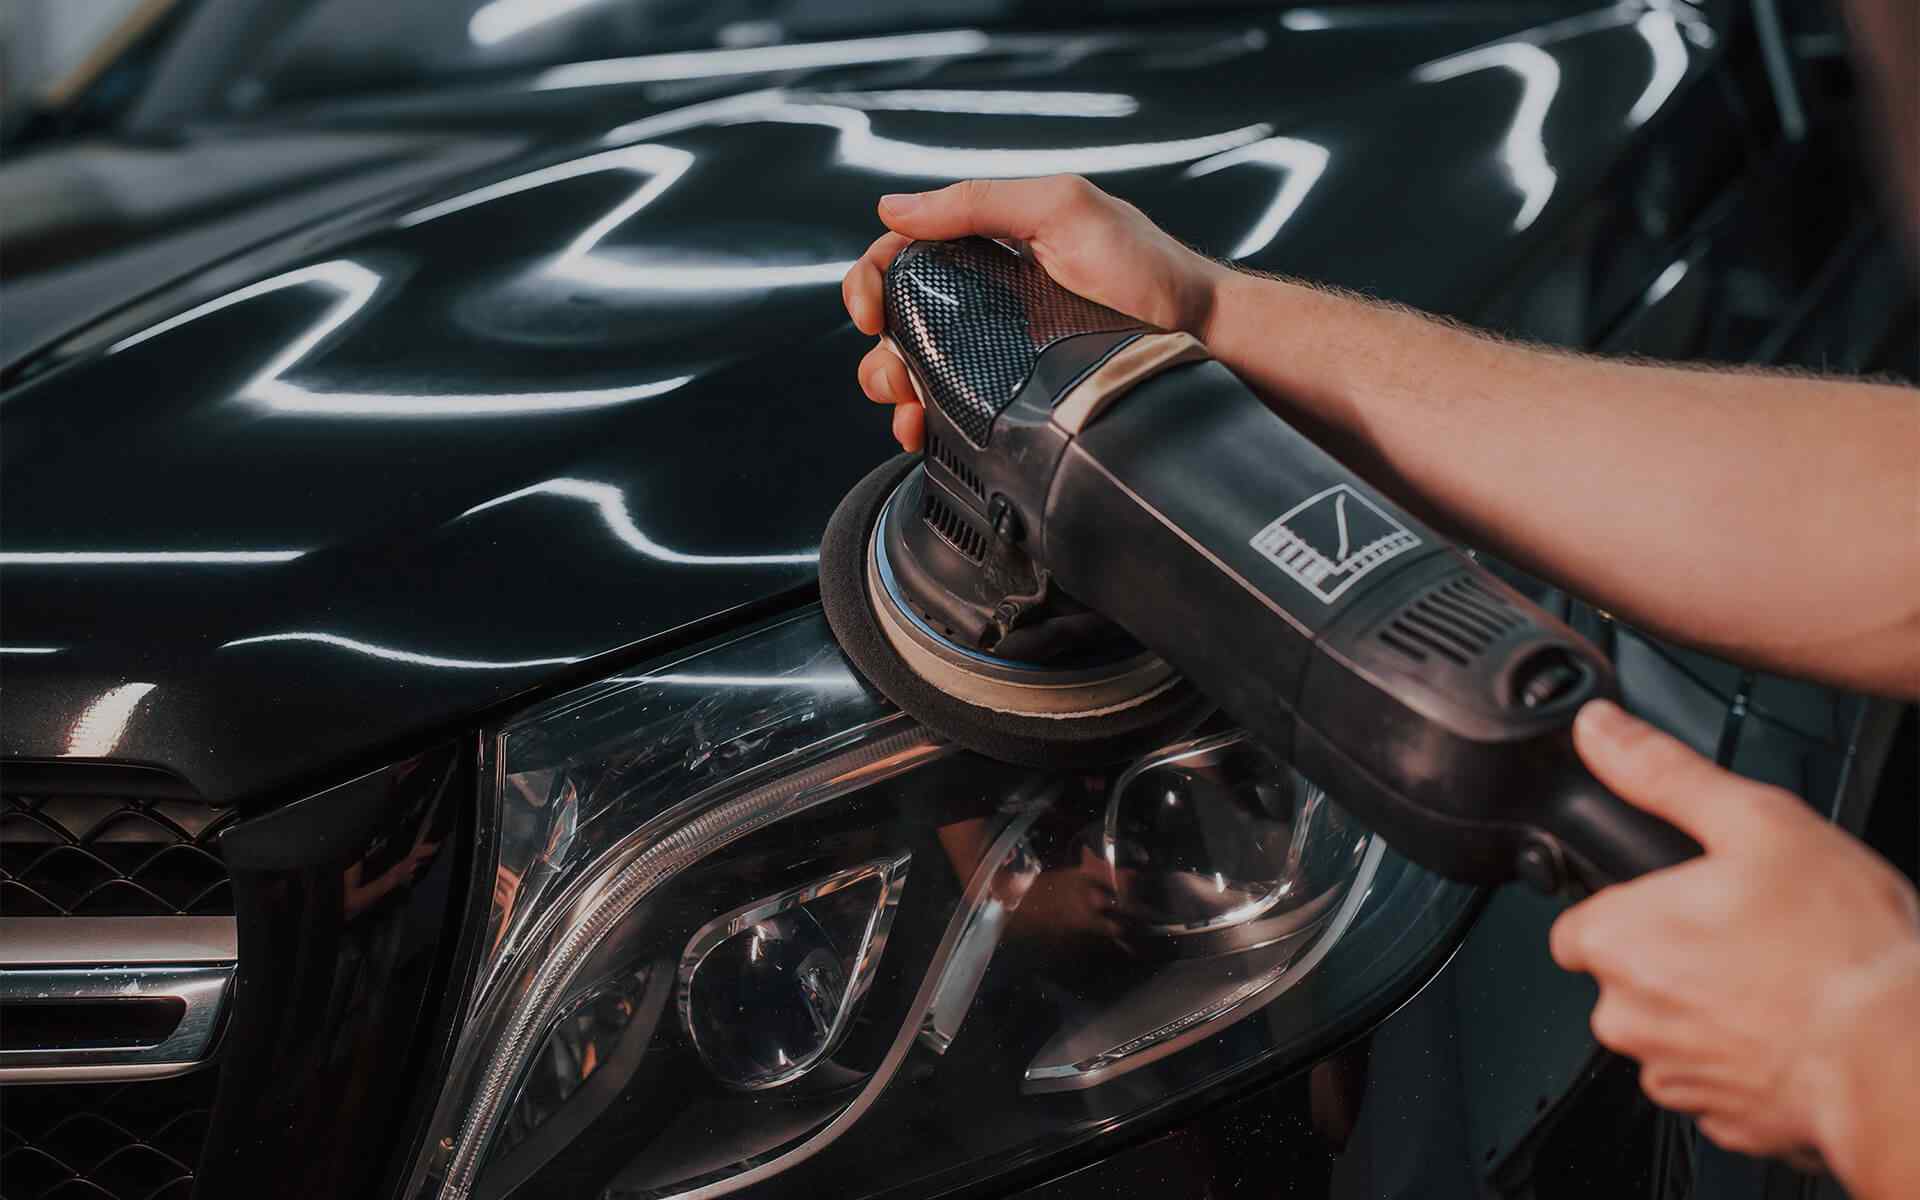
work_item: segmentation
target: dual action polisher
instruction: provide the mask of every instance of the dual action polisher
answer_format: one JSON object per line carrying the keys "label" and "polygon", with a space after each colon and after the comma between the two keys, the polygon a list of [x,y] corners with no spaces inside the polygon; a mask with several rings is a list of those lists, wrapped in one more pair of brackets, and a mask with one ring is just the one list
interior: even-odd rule
{"label": "dual action polisher", "polygon": [[1155,329],[1062,289],[1031,258],[989,240],[912,243],[884,276],[886,333],[926,407],[927,452],[881,465],[842,501],[822,540],[823,605],[841,645],[874,686],[933,730],[987,756],[1027,765],[1073,767],[1113,762],[1185,734],[1217,707],[1414,861],[1461,882],[1494,885],[1520,877],[1548,891],[1590,891],[1700,853],[1688,836],[1607,791],[1577,760],[1569,729],[1584,701],[1618,694],[1610,663],[1589,644],[1371,487],[1282,420],[1190,335]]}

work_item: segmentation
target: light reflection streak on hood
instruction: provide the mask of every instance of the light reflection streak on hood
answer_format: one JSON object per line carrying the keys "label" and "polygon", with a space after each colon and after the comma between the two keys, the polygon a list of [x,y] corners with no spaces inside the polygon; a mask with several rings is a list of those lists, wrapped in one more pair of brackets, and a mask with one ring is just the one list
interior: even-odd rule
{"label": "light reflection streak on hood", "polygon": [[614,485],[583,479],[561,477],[534,484],[481,503],[463,512],[456,520],[465,519],[494,508],[537,496],[551,496],[583,502],[593,507],[610,533],[633,550],[655,560],[678,565],[725,566],[811,565],[818,562],[818,548],[797,552],[736,555],[697,554],[672,549],[654,540],[637,526],[627,506],[624,493]]}
{"label": "light reflection streak on hood", "polygon": [[454,657],[407,650],[320,631],[290,631],[240,638],[223,643],[220,649],[279,643],[310,643],[331,646],[376,659],[426,667],[471,670],[511,670],[571,665],[584,660],[579,656],[562,656],[516,660],[491,660]]}
{"label": "light reflection streak on hood", "polygon": [[157,565],[265,565],[289,562],[303,557],[308,551],[295,549],[213,551],[208,550],[96,551],[0,551],[0,565],[70,566]]}
{"label": "light reflection streak on hood", "polygon": [[535,78],[533,88],[543,90],[709,78],[758,73],[972,55],[986,51],[993,41],[983,31],[963,29],[837,41],[666,53],[569,64],[548,69]]}
{"label": "light reflection streak on hood", "polygon": [[1688,67],[1690,55],[1678,22],[1670,12],[1648,11],[1636,20],[1634,28],[1647,44],[1651,60],[1649,81],[1626,117],[1628,128],[1637,128],[1658,113],[1684,80]]}
{"label": "light reflection streak on hood", "polygon": [[649,143],[607,151],[528,172],[416,210],[401,219],[403,227],[419,225],[533,189],[607,171],[631,171],[645,176],[638,188],[578,234],[544,269],[549,276],[603,288],[645,292],[705,294],[756,291],[801,286],[838,285],[854,259],[794,264],[750,264],[661,261],[634,263],[595,253],[601,241],[664,195],[694,163],[696,156],[679,148]]}
{"label": "light reflection streak on hood", "polygon": [[1520,40],[1492,44],[1427,63],[1416,70],[1415,77],[1423,82],[1439,82],[1490,69],[1504,69],[1518,77],[1523,91],[1500,149],[1500,159],[1523,202],[1512,223],[1516,232],[1527,229],[1545,208],[1557,184],[1557,173],[1548,160],[1544,140],[1545,119],[1561,84],[1561,71],[1556,58],[1538,46]]}
{"label": "light reflection streak on hood", "polygon": [[838,134],[835,153],[839,162],[883,175],[952,179],[1020,177],[1048,173],[1102,174],[1185,163],[1259,140],[1274,132],[1270,125],[1259,123],[1207,135],[1169,140],[1037,148],[962,147],[921,144],[875,134],[870,116],[858,108],[825,101],[828,94],[793,93],[779,88],[763,90],[701,103],[624,124],[605,135],[603,142],[616,143],[662,137],[696,127],[762,123],[806,124],[831,129]]}
{"label": "light reflection streak on hood", "polygon": [[1283,175],[1274,198],[1260,218],[1228,256],[1235,260],[1247,258],[1265,249],[1291,218],[1324,172],[1331,156],[1324,146],[1302,139],[1275,136],[1206,159],[1189,167],[1186,173],[1190,178],[1198,178],[1241,163],[1252,163],[1278,169]]}
{"label": "light reflection streak on hood", "polygon": [[292,383],[283,377],[320,347],[368,305],[381,285],[381,276],[363,265],[342,259],[302,267],[226,294],[109,346],[107,354],[120,353],[160,335],[240,303],[290,288],[317,287],[334,292],[339,298],[316,320],[272,357],[235,395],[243,402],[272,414],[361,418],[461,418],[520,415],[601,409],[669,393],[691,381],[692,376],[678,376],[619,387],[514,393],[411,393],[320,390]]}
{"label": "light reflection streak on hood", "polygon": [[468,36],[477,45],[488,46],[496,45],[572,13],[605,0],[490,0],[474,12],[468,23]]}
{"label": "light reflection streak on hood", "polygon": [[858,91],[827,91],[812,93],[807,98],[842,107],[871,110],[1033,117],[1120,118],[1136,114],[1140,103],[1129,94],[1100,92],[1030,91],[984,88],[975,90],[951,89],[885,89]]}

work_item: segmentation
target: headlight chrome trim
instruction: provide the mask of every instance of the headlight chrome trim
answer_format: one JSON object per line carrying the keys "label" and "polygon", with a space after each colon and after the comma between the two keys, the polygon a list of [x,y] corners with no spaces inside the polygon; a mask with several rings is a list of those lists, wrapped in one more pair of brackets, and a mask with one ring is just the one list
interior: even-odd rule
{"label": "headlight chrome trim", "polygon": [[[602,940],[658,886],[701,859],[764,826],[951,752],[951,748],[920,728],[909,726],[874,738],[727,799],[658,837],[650,824],[628,836],[594,875],[585,880],[528,941],[528,951],[558,935],[505,1013],[497,1037],[472,1039],[472,1051],[492,1047],[472,1101],[466,1108],[448,1160],[441,1194],[449,1200],[467,1200],[513,1089],[558,1014],[569,983]],[[877,721],[864,732],[908,724],[903,714]],[[686,807],[699,807],[697,796]]]}

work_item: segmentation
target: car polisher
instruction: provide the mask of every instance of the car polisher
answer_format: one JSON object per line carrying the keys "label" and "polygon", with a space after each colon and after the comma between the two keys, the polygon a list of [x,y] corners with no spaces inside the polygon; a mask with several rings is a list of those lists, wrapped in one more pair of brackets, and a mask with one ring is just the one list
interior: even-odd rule
{"label": "car polisher", "polygon": [[1190,335],[1156,329],[1062,289],[1030,257],[984,238],[908,245],[884,278],[886,336],[926,406],[926,454],[884,463],[847,496],[830,521],[821,550],[822,601],[837,637],[863,675],[904,710],[961,746],[1016,764],[1070,767],[1117,761],[1186,733],[1216,706],[1411,859],[1453,879],[1489,886],[1520,877],[1548,891],[1590,891],[1700,853],[1687,835],[1608,792],[1577,760],[1569,730],[1584,701],[1618,694],[1610,663],[1588,643],[1374,489],[1282,420]]}

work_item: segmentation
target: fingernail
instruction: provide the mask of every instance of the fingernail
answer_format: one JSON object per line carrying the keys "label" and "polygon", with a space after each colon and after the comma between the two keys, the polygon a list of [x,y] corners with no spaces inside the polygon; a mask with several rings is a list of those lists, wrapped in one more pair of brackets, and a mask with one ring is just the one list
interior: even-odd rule
{"label": "fingernail", "polygon": [[889,213],[903,215],[911,212],[921,204],[923,198],[917,194],[887,194],[882,197],[880,203],[883,210]]}
{"label": "fingernail", "polygon": [[1625,711],[1612,701],[1602,699],[1590,701],[1581,708],[1576,720],[1586,735],[1611,743],[1621,740],[1631,727],[1632,720]]}

